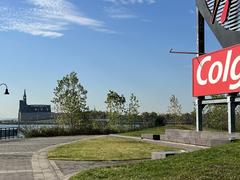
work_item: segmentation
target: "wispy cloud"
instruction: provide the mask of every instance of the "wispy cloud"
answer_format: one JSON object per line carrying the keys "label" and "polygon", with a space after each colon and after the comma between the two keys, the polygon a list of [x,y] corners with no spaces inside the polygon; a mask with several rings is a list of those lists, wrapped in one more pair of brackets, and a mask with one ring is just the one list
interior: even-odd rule
{"label": "wispy cloud", "polygon": [[[76,9],[76,8],[73,4],[66,0],[23,0],[20,7],[16,7],[0,6],[0,31],[17,31],[27,33],[34,35],[48,37],[60,37],[64,35],[63,31],[68,29],[69,25],[73,24],[88,27],[93,30],[108,33],[114,33],[114,31],[106,28],[103,22],[80,14]],[[2,0],[7,2],[9,0]]]}
{"label": "wispy cloud", "polygon": [[125,5],[132,4],[144,4],[142,3],[152,4],[156,2],[156,0],[105,0],[106,2],[110,2],[116,4],[121,4]]}
{"label": "wispy cloud", "polygon": [[121,7],[107,7],[106,9],[105,7],[105,12],[107,12],[109,16],[110,17],[114,19],[134,19],[139,17],[134,14],[130,12],[129,11],[128,9]]}
{"label": "wispy cloud", "polygon": [[131,9],[127,6],[129,5],[142,5],[146,4],[150,5],[155,3],[158,1],[156,0],[105,0],[104,1],[113,4],[109,7],[107,7],[105,8],[105,12],[107,12],[109,16],[110,17],[114,19],[136,19],[140,17],[129,10]]}

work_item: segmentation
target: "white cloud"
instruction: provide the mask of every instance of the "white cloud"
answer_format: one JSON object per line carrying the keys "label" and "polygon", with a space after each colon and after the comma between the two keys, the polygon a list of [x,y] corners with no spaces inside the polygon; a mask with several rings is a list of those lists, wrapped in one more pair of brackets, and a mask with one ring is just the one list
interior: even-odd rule
{"label": "white cloud", "polygon": [[[20,7],[14,7],[0,6],[0,31],[17,31],[27,33],[38,36],[51,37],[60,37],[64,35],[63,32],[65,30],[72,24],[89,27],[93,30],[108,33],[114,33],[114,31],[107,29],[102,21],[97,20],[80,14],[76,9],[76,8],[73,4],[66,0],[23,0]],[[3,0],[7,2],[9,0]]]}
{"label": "white cloud", "polygon": [[134,14],[135,13],[130,12],[129,7],[126,6],[129,5],[137,5],[137,4],[141,5],[148,4],[148,5],[153,4],[157,2],[157,0],[103,0],[106,2],[113,4],[111,7],[105,7],[105,11],[108,13],[109,17],[113,18],[114,19],[134,19],[139,18],[139,16]]}
{"label": "white cloud", "polygon": [[106,2],[110,2],[116,4],[121,4],[125,5],[132,4],[141,4],[145,3],[150,4],[156,3],[157,0],[105,0]]}
{"label": "white cloud", "polygon": [[133,19],[138,18],[137,16],[132,13],[129,12],[128,9],[121,7],[108,7],[110,8],[105,8],[105,12],[108,13],[109,17],[113,18],[114,19]]}
{"label": "white cloud", "polygon": [[137,16],[136,15],[128,14],[115,14],[110,16],[113,18],[118,19],[130,19],[137,18]]}

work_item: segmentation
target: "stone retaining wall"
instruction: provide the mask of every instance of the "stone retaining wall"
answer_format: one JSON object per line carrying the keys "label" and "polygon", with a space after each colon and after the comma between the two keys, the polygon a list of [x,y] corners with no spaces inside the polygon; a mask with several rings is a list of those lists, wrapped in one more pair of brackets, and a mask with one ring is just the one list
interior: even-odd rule
{"label": "stone retaining wall", "polygon": [[161,135],[161,140],[182,143],[199,145],[208,146],[214,146],[227,143],[234,139],[240,139],[240,134],[238,133],[233,134],[229,134],[226,132],[214,132],[206,131],[198,132],[191,130],[186,130],[172,129],[168,129],[165,131],[165,135]]}

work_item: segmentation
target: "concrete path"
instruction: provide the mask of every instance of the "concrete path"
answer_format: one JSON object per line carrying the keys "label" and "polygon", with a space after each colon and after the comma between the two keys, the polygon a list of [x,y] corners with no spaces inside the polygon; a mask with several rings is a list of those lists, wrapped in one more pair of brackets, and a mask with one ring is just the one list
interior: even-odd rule
{"label": "concrete path", "polygon": [[[95,167],[109,166],[125,164],[136,163],[136,161],[53,161],[47,159],[47,152],[52,149],[60,145],[72,143],[72,142],[81,140],[85,140],[103,136],[72,136],[68,137],[39,138],[25,139],[9,141],[0,141],[0,180],[52,180],[67,179],[78,171]],[[114,136],[128,138],[141,141],[146,141],[152,143],[157,143],[165,146],[169,146],[181,148],[190,151],[201,149],[207,147],[189,145],[177,143],[159,141],[145,140],[141,140],[140,138],[125,136],[115,135],[111,135]]]}
{"label": "concrete path", "polygon": [[44,179],[51,180],[58,179],[62,179],[58,177],[63,177],[62,172],[57,171],[58,167],[54,167],[55,163],[47,160],[47,150],[54,147],[54,146],[59,144],[72,142],[78,140],[89,138],[89,136],[72,136],[70,137],[61,137],[45,138],[41,138],[23,139],[16,141],[0,141],[0,180],[23,180]]}

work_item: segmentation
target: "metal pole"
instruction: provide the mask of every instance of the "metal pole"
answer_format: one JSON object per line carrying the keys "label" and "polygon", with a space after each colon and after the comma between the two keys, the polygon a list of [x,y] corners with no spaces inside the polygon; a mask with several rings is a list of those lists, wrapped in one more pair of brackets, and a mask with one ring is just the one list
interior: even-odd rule
{"label": "metal pole", "polygon": [[203,130],[203,113],[202,113],[205,106],[205,105],[202,104],[202,102],[204,99],[204,97],[198,97],[196,100],[196,105],[195,103],[196,107],[196,131],[198,132]]}
{"label": "metal pole", "polygon": [[229,94],[227,97],[228,109],[228,133],[231,134],[235,132],[236,130],[235,124],[236,120],[235,110],[236,106],[235,101],[234,103],[235,97],[237,95],[233,94]]}
{"label": "metal pole", "polygon": [[[199,11],[197,7],[196,11],[197,17],[197,49],[198,55],[206,53],[205,52],[205,34],[204,19],[200,12]],[[196,104],[196,130],[197,132],[202,131],[203,127],[203,113],[204,105],[202,105],[202,100],[206,97],[197,97]]]}
{"label": "metal pole", "polygon": [[197,50],[198,54],[205,54],[205,30],[204,19],[200,12],[199,13],[198,7],[196,11],[197,11]]}

